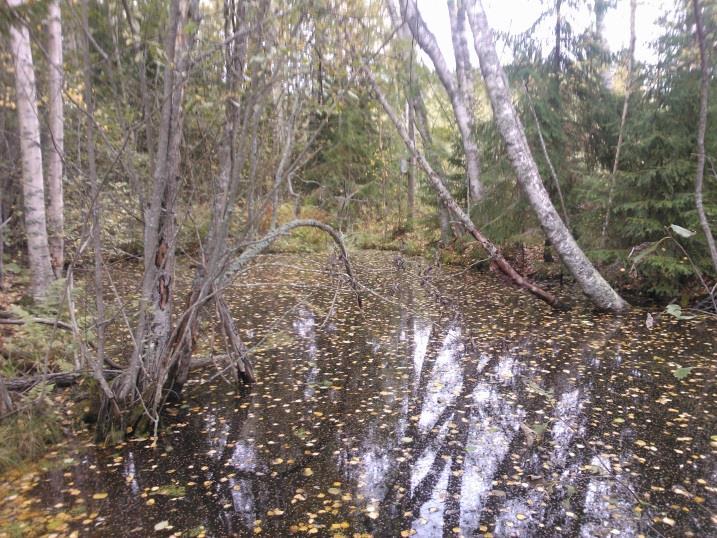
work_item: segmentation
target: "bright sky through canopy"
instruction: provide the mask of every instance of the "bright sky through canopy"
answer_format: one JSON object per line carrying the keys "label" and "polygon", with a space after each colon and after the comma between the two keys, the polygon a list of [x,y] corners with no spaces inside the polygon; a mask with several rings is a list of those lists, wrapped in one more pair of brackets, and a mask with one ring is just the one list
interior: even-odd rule
{"label": "bright sky through canopy", "polygon": [[[526,31],[539,17],[542,12],[551,8],[548,2],[543,3],[538,0],[483,0],[489,23],[494,30],[516,34]],[[655,60],[654,51],[648,46],[659,34],[659,29],[656,23],[658,17],[673,6],[672,0],[639,0],[637,5],[636,20],[636,57],[638,61],[651,62]],[[448,63],[453,67],[454,63],[447,6],[445,0],[417,0],[420,12],[431,30],[435,35]],[[629,0],[617,0],[617,7],[608,10],[605,19],[605,36],[612,52],[617,52],[627,47],[629,39]],[[562,11],[573,26],[573,33],[579,34],[589,27],[595,26],[591,3],[586,0],[579,10],[569,8],[563,4]],[[555,16],[551,14],[538,26],[537,36],[542,42],[546,52],[553,48]],[[504,64],[511,61],[510,51],[498,42],[498,52]]]}

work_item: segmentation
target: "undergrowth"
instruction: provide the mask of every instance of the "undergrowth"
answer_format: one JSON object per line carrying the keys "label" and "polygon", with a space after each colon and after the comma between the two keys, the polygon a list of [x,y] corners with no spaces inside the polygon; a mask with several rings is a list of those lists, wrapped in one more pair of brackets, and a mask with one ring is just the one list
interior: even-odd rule
{"label": "undergrowth", "polygon": [[[33,394],[28,394],[18,405],[18,410],[6,417],[0,421],[0,472],[4,472],[25,462],[39,459],[50,447],[61,439],[62,433],[59,417],[42,396],[39,400],[32,401]],[[47,389],[37,386],[32,392]],[[22,402],[30,400],[29,405]]]}

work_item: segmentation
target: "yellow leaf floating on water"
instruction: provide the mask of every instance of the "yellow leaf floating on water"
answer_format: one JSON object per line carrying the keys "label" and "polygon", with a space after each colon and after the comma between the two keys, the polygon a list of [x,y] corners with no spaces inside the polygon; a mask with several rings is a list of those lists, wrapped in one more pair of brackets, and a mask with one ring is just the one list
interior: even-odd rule
{"label": "yellow leaf floating on water", "polygon": [[313,473],[312,469],[307,467],[302,471],[303,476],[309,477],[313,475]]}
{"label": "yellow leaf floating on water", "polygon": [[108,493],[104,492],[99,492],[101,493],[95,493],[92,497],[93,499],[98,500],[104,499],[108,497]]}
{"label": "yellow leaf floating on water", "polygon": [[164,530],[168,530],[172,528],[167,520],[164,520],[154,525],[154,530],[157,531]]}
{"label": "yellow leaf floating on water", "polygon": [[274,509],[270,509],[267,513],[268,516],[280,516],[284,514],[285,513],[283,510],[276,508]]}

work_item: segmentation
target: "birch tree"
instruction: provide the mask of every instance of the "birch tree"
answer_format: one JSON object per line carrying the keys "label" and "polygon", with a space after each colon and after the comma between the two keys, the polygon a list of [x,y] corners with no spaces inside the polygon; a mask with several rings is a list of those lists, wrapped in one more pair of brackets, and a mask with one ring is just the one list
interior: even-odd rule
{"label": "birch tree", "polygon": [[453,38],[461,45],[455,51],[459,83],[451,72],[434,36],[428,28],[418,10],[415,0],[407,0],[401,2],[401,12],[415,40],[429,57],[444,88],[449,97],[460,134],[466,162],[466,171],[468,190],[475,202],[482,198],[482,188],[480,177],[479,149],[474,137],[472,115],[465,98],[470,92],[465,66],[466,59],[464,56],[460,32],[460,19],[457,13],[453,26],[457,35]]}
{"label": "birch tree", "polygon": [[705,134],[706,130],[709,90],[709,81],[710,75],[707,62],[707,50],[705,40],[702,12],[699,0],[693,0],[692,3],[696,27],[696,34],[699,50],[701,77],[700,82],[700,103],[697,139],[697,168],[695,174],[695,200],[701,226],[707,242],[709,252],[715,272],[717,273],[717,247],[705,212],[703,198],[704,169],[705,165]]}
{"label": "birch tree", "polygon": [[[22,165],[22,186],[24,202],[24,214],[28,254],[31,276],[31,294],[36,301],[42,301],[47,295],[48,287],[53,279],[53,273],[49,250],[45,203],[42,156],[35,73],[32,55],[29,28],[18,16],[10,26],[10,41],[15,71],[16,98],[20,136],[20,145]],[[12,8],[17,8],[23,4],[22,0],[8,0],[8,5]]]}
{"label": "birch tree", "polygon": [[598,308],[618,312],[628,308],[628,304],[624,301],[595,268],[579,246],[557,212],[543,183],[530,149],[521,122],[513,105],[507,78],[498,59],[491,32],[481,1],[468,0],[468,18],[473,33],[475,49],[479,59],[481,72],[485,83],[499,131],[506,145],[508,155],[517,178],[518,182],[537,216],[544,232],[583,291]]}
{"label": "birch tree", "polygon": [[60,0],[52,0],[48,5],[48,45],[47,49],[48,57],[48,123],[50,139],[47,156],[47,176],[48,196],[47,219],[48,237],[51,265],[56,277],[62,276],[64,261],[64,212],[63,189],[64,128],[63,89],[64,72],[63,63],[63,45]]}
{"label": "birch tree", "polygon": [[414,156],[427,175],[429,181],[439,196],[442,203],[456,216],[471,235],[488,253],[495,266],[514,283],[554,307],[561,309],[566,306],[554,295],[519,274],[505,258],[499,248],[491,241],[475,226],[467,213],[463,211],[445,186],[445,182],[431,166],[425,156],[418,152],[407,131],[388,101],[368,66],[364,65],[364,73],[368,79],[377,97],[407,148]]}

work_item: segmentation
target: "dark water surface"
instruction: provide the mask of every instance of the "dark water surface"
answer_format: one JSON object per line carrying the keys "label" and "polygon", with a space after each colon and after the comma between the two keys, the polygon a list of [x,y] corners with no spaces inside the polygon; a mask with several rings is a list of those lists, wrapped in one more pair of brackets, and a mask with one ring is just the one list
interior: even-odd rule
{"label": "dark water surface", "polygon": [[[619,317],[595,314],[584,305],[560,314],[491,277],[451,269],[426,271],[426,262],[406,259],[397,264],[395,254],[361,253],[354,255],[360,281],[374,292],[363,292],[364,309],[360,312],[346,286],[336,295],[326,256],[268,255],[227,295],[244,339],[257,348],[255,360],[259,383],[247,391],[233,387],[209,368],[193,381],[182,403],[168,410],[168,426],[155,449],[148,440],[135,440],[113,448],[79,447],[62,456],[63,466],[35,478],[23,494],[40,515],[66,514],[58,534],[118,536],[176,535],[193,536],[508,536],[717,536],[717,386],[717,327],[714,322],[678,321],[661,315],[652,331],[645,328],[645,310]],[[221,349],[221,337],[208,327],[203,347]],[[693,367],[683,380],[673,374],[679,367]]]}

